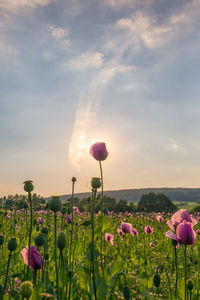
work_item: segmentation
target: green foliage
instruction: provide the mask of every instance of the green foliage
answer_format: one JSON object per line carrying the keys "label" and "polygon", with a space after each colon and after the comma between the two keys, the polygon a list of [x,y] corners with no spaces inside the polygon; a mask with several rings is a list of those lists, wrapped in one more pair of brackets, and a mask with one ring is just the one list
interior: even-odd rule
{"label": "green foliage", "polygon": [[152,193],[145,194],[142,196],[138,204],[137,210],[140,212],[163,212],[174,212],[178,209],[176,205],[172,203],[172,202],[169,198],[169,197],[162,193],[154,194],[156,193],[150,192]]}

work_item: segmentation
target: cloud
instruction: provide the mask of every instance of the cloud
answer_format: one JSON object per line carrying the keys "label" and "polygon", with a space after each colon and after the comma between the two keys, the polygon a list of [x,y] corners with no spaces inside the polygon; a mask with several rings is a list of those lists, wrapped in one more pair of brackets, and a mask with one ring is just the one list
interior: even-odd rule
{"label": "cloud", "polygon": [[74,58],[70,60],[67,64],[67,66],[71,67],[73,69],[80,71],[84,71],[88,69],[89,68],[100,68],[103,64],[104,61],[103,56],[104,56],[103,53],[99,52],[96,52],[92,53],[84,53],[79,57]]}
{"label": "cloud", "polygon": [[108,5],[117,9],[119,9],[123,7],[133,8],[134,7],[138,5],[147,6],[151,6],[154,1],[155,0],[147,0],[149,1],[143,0],[105,0],[105,3]]}
{"label": "cloud", "polygon": [[172,32],[172,26],[170,25],[167,26],[163,25],[157,25],[156,23],[156,19],[152,17],[146,15],[141,11],[140,11],[135,14],[132,14],[130,18],[121,18],[121,19],[117,21],[116,26],[117,28],[125,30],[130,36],[133,42],[137,44],[138,44],[142,42],[148,47],[152,48],[155,47],[162,45],[170,36]]}
{"label": "cloud", "polygon": [[97,116],[104,93],[107,86],[117,73],[123,73],[128,72],[136,68],[133,66],[126,66],[118,64],[116,61],[113,61],[100,70],[90,83],[88,91],[81,93],[78,103],[78,106],[76,111],[74,125],[73,130],[70,141],[69,150],[69,159],[72,165],[74,165],[79,171],[80,167],[80,160],[88,150],[89,146],[92,142],[88,137],[87,133],[91,126],[96,123]]}
{"label": "cloud", "polygon": [[0,2],[0,8],[5,9],[9,11],[16,11],[25,7],[27,7],[34,8],[38,6],[45,6],[49,4],[51,0],[9,0],[3,1],[5,0],[1,1]]}

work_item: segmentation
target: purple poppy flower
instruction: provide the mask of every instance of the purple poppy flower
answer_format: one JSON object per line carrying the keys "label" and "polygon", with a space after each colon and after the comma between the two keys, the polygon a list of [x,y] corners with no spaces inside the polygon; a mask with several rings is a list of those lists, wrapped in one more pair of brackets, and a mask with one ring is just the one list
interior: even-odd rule
{"label": "purple poppy flower", "polygon": [[65,222],[69,222],[67,223],[70,224],[72,223],[72,217],[70,215],[66,214],[65,217]]}
{"label": "purple poppy flower", "polygon": [[93,144],[90,149],[90,154],[98,161],[103,161],[107,158],[109,153],[108,152],[106,148],[106,144],[102,142],[98,142],[94,144]]}
{"label": "purple poppy flower", "polygon": [[146,234],[152,234],[154,230],[153,227],[152,229],[150,225],[148,225],[144,228],[146,229],[144,230]]}
{"label": "purple poppy flower", "polygon": [[196,236],[196,232],[194,231],[192,223],[184,221],[178,225],[176,229],[176,234],[170,230],[166,232],[166,237],[176,240],[178,242],[177,247],[180,247],[181,244],[186,245],[193,245],[195,242]]}
{"label": "purple poppy flower", "polygon": [[150,242],[149,246],[150,244],[150,247],[154,247],[154,246],[153,242]]}
{"label": "purple poppy flower", "polygon": [[[31,246],[31,254],[30,263],[30,267],[35,270],[39,270],[42,269],[42,263],[43,265],[42,259],[40,255],[40,254],[35,246]],[[28,248],[30,247],[26,246],[21,252],[23,259],[25,264],[28,265],[28,259],[29,253]]]}
{"label": "purple poppy flower", "polygon": [[183,221],[190,222],[192,225],[193,227],[196,223],[197,225],[197,222],[195,218],[187,212],[188,211],[184,209],[180,209],[180,210],[173,214],[173,215],[170,220],[167,221],[167,225],[174,231],[176,231],[176,226],[183,222]]}
{"label": "purple poppy flower", "polygon": [[132,228],[132,224],[128,223],[126,223],[122,222],[121,224],[121,228],[122,232],[126,234],[126,233],[130,233],[130,232]]}
{"label": "purple poppy flower", "polygon": [[156,217],[157,221],[161,223],[163,221],[163,217],[161,215],[157,215]]}
{"label": "purple poppy flower", "polygon": [[121,229],[117,229],[117,231],[120,237],[121,236],[124,234],[122,230]]}

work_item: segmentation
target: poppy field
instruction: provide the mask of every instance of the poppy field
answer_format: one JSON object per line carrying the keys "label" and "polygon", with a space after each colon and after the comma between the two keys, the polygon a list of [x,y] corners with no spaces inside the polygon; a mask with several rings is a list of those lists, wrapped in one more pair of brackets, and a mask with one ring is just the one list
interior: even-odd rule
{"label": "poppy field", "polygon": [[[78,180],[72,176],[72,194],[70,201],[62,202],[59,196],[52,196],[49,200],[42,203],[38,209],[34,209],[33,202],[33,192],[36,188],[31,180],[24,182],[24,190],[27,196],[23,207],[20,211],[14,206],[12,210],[1,208],[0,213],[0,299],[68,299],[126,299],[177,299],[194,300],[200,298],[200,279],[199,275],[200,253],[199,235],[200,236],[199,214],[190,215],[187,210],[181,209],[174,213],[166,212],[134,212],[116,213],[104,209],[103,171],[102,162],[107,158],[108,153],[104,143],[96,143],[91,147],[90,154],[99,163],[100,171],[100,178],[93,177],[91,181],[91,203],[87,211],[81,213],[74,203],[74,197]],[[102,209],[97,212],[95,210],[95,202],[98,194],[102,197]]]}

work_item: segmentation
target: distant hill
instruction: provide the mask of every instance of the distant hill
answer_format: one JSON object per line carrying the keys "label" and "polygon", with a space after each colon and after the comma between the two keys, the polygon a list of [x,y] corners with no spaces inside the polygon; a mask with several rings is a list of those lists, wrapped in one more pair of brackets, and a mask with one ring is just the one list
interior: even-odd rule
{"label": "distant hill", "polygon": [[[116,198],[117,200],[124,199],[128,201],[128,202],[132,201],[136,203],[140,200],[141,196],[150,192],[159,193],[164,193],[173,201],[181,202],[179,201],[187,202],[196,202],[200,201],[200,188],[144,188],[140,189],[134,189],[116,190],[104,191],[105,195]],[[75,196],[81,199],[85,197],[87,197],[91,195],[91,193],[79,193],[75,194]],[[62,201],[64,201],[71,197],[71,195],[62,195],[61,197]]]}

